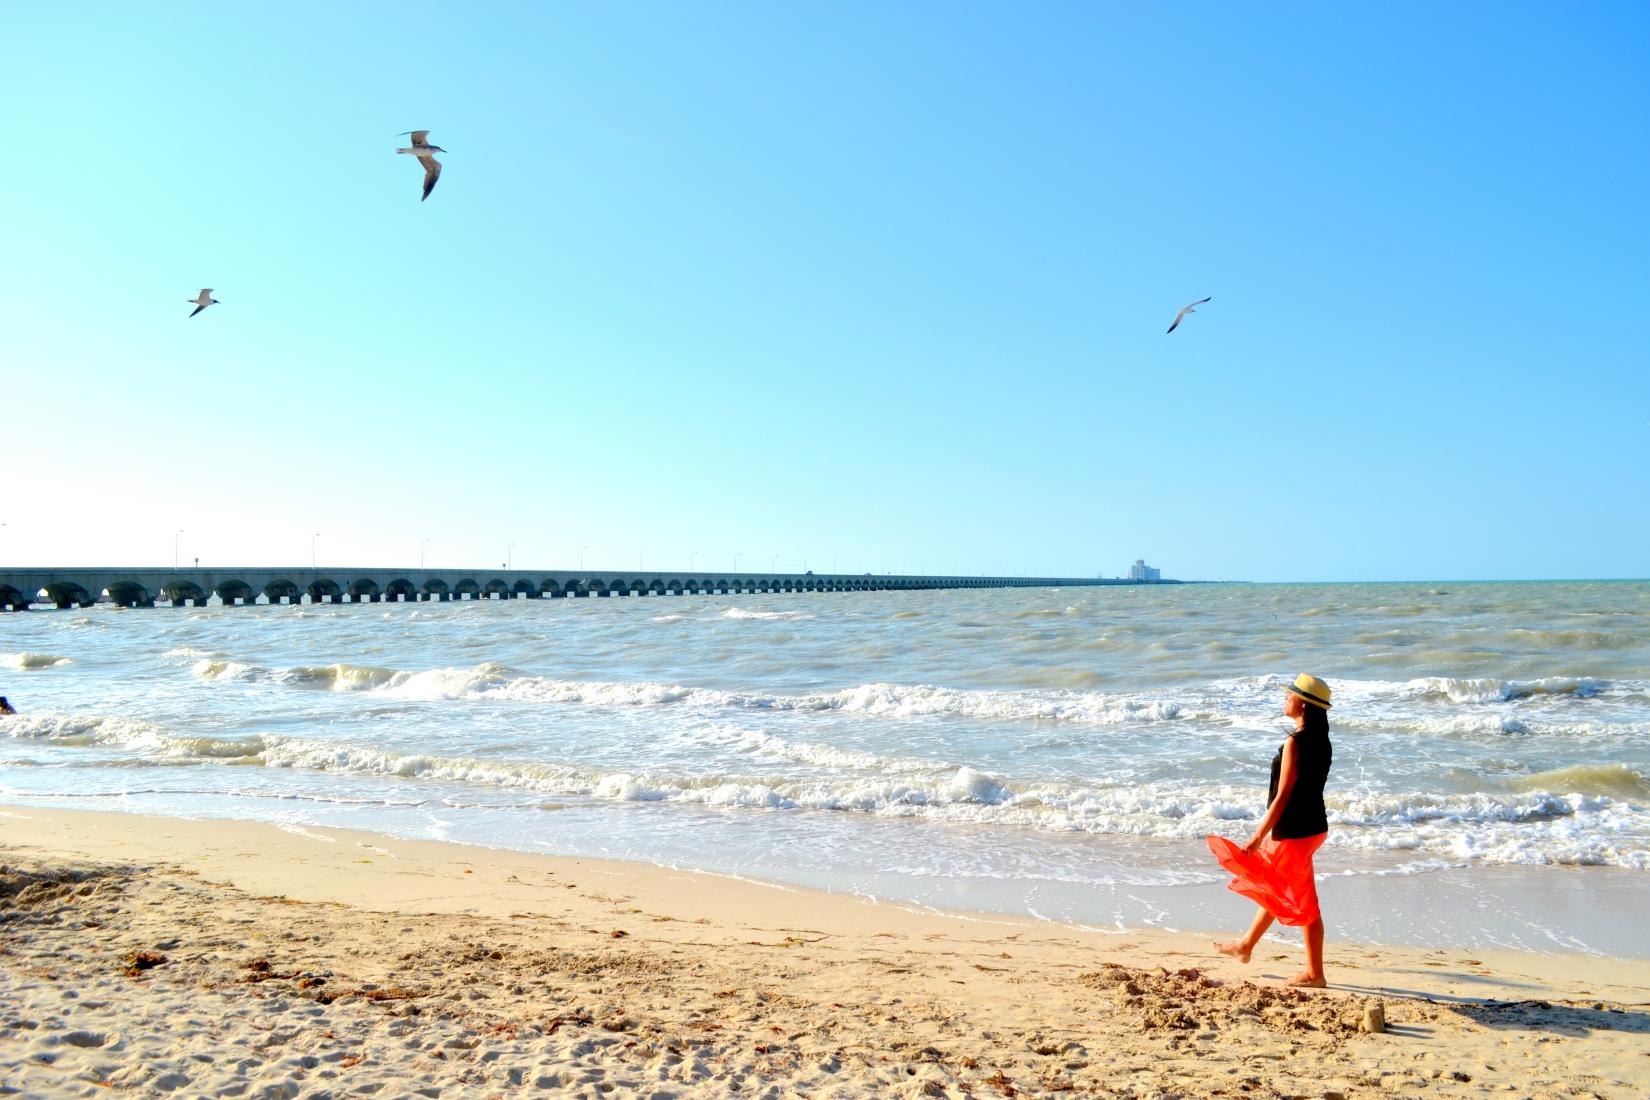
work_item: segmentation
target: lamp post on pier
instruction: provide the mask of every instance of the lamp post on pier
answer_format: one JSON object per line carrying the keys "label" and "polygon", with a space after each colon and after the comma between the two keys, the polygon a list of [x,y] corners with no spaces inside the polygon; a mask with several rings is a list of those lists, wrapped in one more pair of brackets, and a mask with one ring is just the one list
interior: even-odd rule
{"label": "lamp post on pier", "polygon": [[320,537],[320,533],[314,533],[312,536],[312,572],[316,567],[316,541]]}
{"label": "lamp post on pier", "polygon": [[174,563],[173,568],[175,572],[178,567],[179,545],[179,536],[184,533],[184,529],[176,529],[174,536]]}
{"label": "lamp post on pier", "polygon": [[425,548],[430,540],[427,538],[420,541],[420,570],[425,569]]}

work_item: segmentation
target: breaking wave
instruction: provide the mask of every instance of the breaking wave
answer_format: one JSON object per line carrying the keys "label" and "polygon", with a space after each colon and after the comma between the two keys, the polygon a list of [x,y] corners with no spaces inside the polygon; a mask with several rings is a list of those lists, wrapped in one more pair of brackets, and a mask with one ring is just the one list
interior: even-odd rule
{"label": "breaking wave", "polygon": [[1433,677],[1409,681],[1405,686],[1415,695],[1439,697],[1458,704],[1497,703],[1548,696],[1572,696],[1585,699],[1604,693],[1613,686],[1607,680],[1582,677],[1552,677],[1526,681],[1492,679],[1464,679]]}
{"label": "breaking wave", "polygon": [[262,737],[226,738],[177,736],[160,726],[134,718],[116,715],[78,715],[44,714],[9,718],[2,728],[7,735],[20,740],[41,741],[67,747],[99,746],[159,754],[177,758],[199,758],[226,761],[238,759],[255,760],[266,747]]}
{"label": "breaking wave", "polygon": [[70,657],[50,654],[26,652],[0,654],[0,667],[6,667],[22,671],[30,671],[67,665],[73,663]]}
{"label": "breaking wave", "polygon": [[403,699],[436,701],[479,700],[620,707],[682,705],[710,709],[815,712],[832,711],[895,718],[938,716],[999,720],[1043,720],[1101,726],[1217,716],[1189,709],[1163,695],[1060,691],[1045,692],[966,690],[929,685],[868,684],[832,691],[798,694],[739,691],[642,681],[584,681],[513,675],[505,666],[487,663],[469,669],[449,668],[415,671],[343,664],[270,670],[217,658],[196,662],[191,673],[204,680],[266,680],[298,687],[339,692],[370,692]]}

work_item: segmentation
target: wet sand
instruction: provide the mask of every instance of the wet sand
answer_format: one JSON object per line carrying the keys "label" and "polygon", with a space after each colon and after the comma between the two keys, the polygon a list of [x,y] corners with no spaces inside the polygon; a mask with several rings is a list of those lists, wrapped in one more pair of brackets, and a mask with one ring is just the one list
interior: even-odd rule
{"label": "wet sand", "polygon": [[[105,1096],[111,1089],[193,1096],[491,1096],[535,1089],[570,1096],[1339,1096],[1414,1095],[1641,1096],[1650,1092],[1650,961],[1578,955],[1359,947],[1330,940],[1328,991],[1283,989],[1301,961],[1297,936],[1265,940],[1248,967],[1211,953],[1207,936],[1150,932],[1106,934],[1032,920],[931,911],[637,864],[541,857],[342,831],[5,807],[0,822],[0,1090],[40,1096]],[[1359,1023],[1379,1003],[1388,1030],[1366,1034]]]}

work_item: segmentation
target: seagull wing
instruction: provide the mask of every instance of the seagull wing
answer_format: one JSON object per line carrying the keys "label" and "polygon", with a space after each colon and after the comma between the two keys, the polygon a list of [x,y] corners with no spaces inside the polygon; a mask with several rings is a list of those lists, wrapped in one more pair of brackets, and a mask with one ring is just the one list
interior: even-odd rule
{"label": "seagull wing", "polygon": [[1194,309],[1196,305],[1200,305],[1212,300],[1212,296],[1191,303],[1178,312],[1173,322],[1166,333],[1172,333],[1186,314]]}
{"label": "seagull wing", "polygon": [[429,132],[427,129],[418,131],[408,132],[412,139],[412,144],[416,146],[427,144],[427,136]]}
{"label": "seagull wing", "polygon": [[189,316],[192,318],[206,308],[206,304],[201,304],[196,307]]}
{"label": "seagull wing", "polygon": [[421,201],[428,198],[440,175],[442,166],[433,156],[425,155],[417,158],[425,170],[425,176]]}

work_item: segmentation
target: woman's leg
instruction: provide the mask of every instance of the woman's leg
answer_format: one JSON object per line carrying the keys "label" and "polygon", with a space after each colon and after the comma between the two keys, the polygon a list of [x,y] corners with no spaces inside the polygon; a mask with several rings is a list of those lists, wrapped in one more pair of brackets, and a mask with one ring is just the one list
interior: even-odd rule
{"label": "woman's leg", "polygon": [[[1241,940],[1235,942],[1214,944],[1217,951],[1235,958],[1244,963],[1248,962],[1255,946],[1273,922],[1274,916],[1264,908],[1257,906],[1257,913],[1249,930]],[[1320,957],[1321,955],[1321,918],[1318,923],[1320,932]]]}
{"label": "woman's leg", "polygon": [[1324,922],[1321,915],[1303,929],[1307,959],[1307,968],[1303,973],[1290,980],[1288,984],[1298,986],[1322,987],[1326,985],[1323,963],[1323,949],[1325,930]]}

